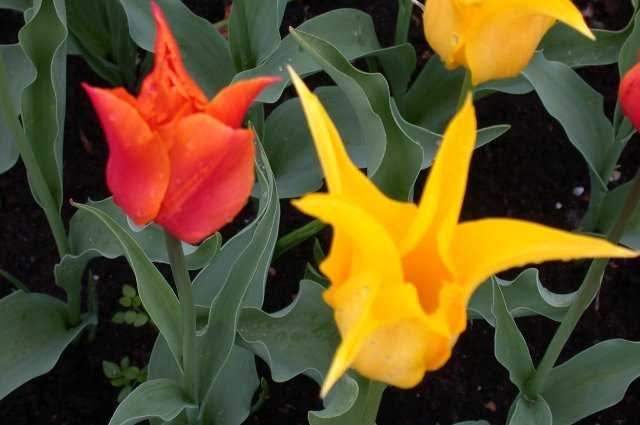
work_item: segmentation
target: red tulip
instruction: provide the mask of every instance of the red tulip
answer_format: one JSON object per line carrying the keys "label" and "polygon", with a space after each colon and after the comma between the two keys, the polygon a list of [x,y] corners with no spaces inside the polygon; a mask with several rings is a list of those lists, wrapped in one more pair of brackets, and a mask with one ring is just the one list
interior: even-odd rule
{"label": "red tulip", "polygon": [[226,87],[210,101],[188,74],[183,64],[177,44],[160,8],[153,1],[151,5],[157,29],[154,68],[144,81],[137,99],[122,88],[104,89],[83,85],[90,97],[104,129],[109,148],[109,156],[106,172],[108,185],[115,201],[136,224],[141,225],[154,221],[178,238],[191,243],[198,243],[232,220],[247,202],[254,182],[254,158],[253,131],[240,127],[247,111],[253,101],[266,86],[278,81],[278,77],[264,77],[239,82]]}
{"label": "red tulip", "polygon": [[620,85],[619,92],[619,100],[625,115],[628,117],[636,129],[640,129],[640,64],[637,64],[625,74]]}

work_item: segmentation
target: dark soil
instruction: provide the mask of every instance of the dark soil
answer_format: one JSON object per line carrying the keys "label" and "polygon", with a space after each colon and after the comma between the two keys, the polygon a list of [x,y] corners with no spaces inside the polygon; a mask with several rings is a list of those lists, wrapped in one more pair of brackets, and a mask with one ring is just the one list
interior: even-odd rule
{"label": "dark soil", "polygon": [[[558,125],[546,112],[534,94],[519,97],[497,95],[477,103],[480,125],[511,123],[513,128],[501,139],[479,150],[474,158],[463,215],[465,219],[490,216],[505,216],[523,218],[567,229],[576,228],[587,206],[589,181],[586,165]],[[0,402],[0,423],[19,425],[104,425],[115,409],[117,392],[102,375],[101,360],[116,360],[129,355],[135,365],[146,365],[155,334],[149,327],[136,329],[110,323],[110,318],[117,309],[122,284],[135,281],[126,261],[95,261],[90,267],[98,279],[100,322],[94,342],[82,342],[68,348],[53,371],[22,386]],[[387,389],[378,420],[379,425],[443,425],[470,419],[485,419],[494,424],[504,424],[506,413],[517,391],[493,356],[493,329],[478,320],[462,336],[449,363],[443,369],[428,376],[415,390]],[[0,267],[13,273],[33,290],[63,296],[53,283],[52,270],[58,258],[44,216],[31,197],[22,163],[0,177]],[[78,83],[103,84],[80,58],[74,57],[69,60],[69,84],[64,163],[65,198],[81,201],[108,197],[103,175],[107,152],[96,117]],[[607,273],[598,311],[592,306],[585,315],[563,355],[563,360],[602,340],[615,337],[640,340],[640,322],[636,307],[640,302],[640,263],[615,261]],[[270,396],[260,411],[247,424],[305,424],[307,411],[320,406],[317,386],[304,376],[283,384],[270,383]],[[359,7],[372,15],[382,44],[391,44],[397,0],[299,0],[289,4],[283,28],[337,7]],[[306,243],[273,264],[265,308],[272,310],[285,306],[294,296],[307,259],[311,258],[311,243]],[[578,2],[593,26],[611,29],[623,28],[631,13],[627,0],[587,0]],[[581,424],[634,424],[640,404],[640,383],[633,384],[620,404],[585,420]],[[541,267],[543,282],[553,290],[564,292],[575,290],[588,266],[584,263],[548,264]],[[553,322],[538,318],[519,320],[535,361],[539,360],[556,326]],[[618,80],[615,66],[580,71],[584,78],[605,96],[608,112],[613,108]],[[620,162],[621,183],[629,179],[640,163],[640,146],[636,137],[628,146]],[[221,1],[194,0],[186,1],[196,13],[213,21],[221,20],[225,10]],[[17,14],[1,11],[0,43],[13,42],[21,19]],[[308,220],[283,202],[281,235]],[[423,62],[429,57],[417,15],[409,34]],[[66,203],[62,212],[67,221],[75,211]],[[587,189],[582,196],[574,196],[573,189],[580,186]],[[320,237],[326,245],[330,234],[326,230]],[[7,285],[0,287],[0,297],[9,293]],[[268,370],[261,364],[261,370],[268,378]]]}

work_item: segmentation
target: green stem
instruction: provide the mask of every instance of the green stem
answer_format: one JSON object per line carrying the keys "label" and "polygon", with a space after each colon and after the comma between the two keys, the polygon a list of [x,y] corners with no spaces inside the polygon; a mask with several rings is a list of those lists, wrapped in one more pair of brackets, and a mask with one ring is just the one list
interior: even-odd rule
{"label": "green stem", "polygon": [[165,239],[166,247],[170,262],[173,277],[178,291],[178,295],[182,311],[182,362],[184,379],[183,384],[185,392],[191,401],[198,404],[198,380],[196,358],[196,347],[195,343],[196,331],[196,322],[191,280],[187,268],[181,242],[165,231]]}
{"label": "green stem", "polygon": [[[556,363],[564,347],[582,315],[596,296],[600,288],[603,276],[609,259],[598,259],[593,261],[577,294],[550,343],[534,375],[527,385],[526,392],[527,397],[535,399],[543,389],[548,376]],[[640,170],[632,181],[630,190],[616,222],[607,234],[607,240],[613,243],[619,242],[636,207],[640,201]]]}
{"label": "green stem", "polygon": [[412,15],[412,4],[411,0],[398,0],[398,13],[396,22],[396,26],[395,39],[394,44],[397,45],[403,44],[407,42],[409,31]]}
{"label": "green stem", "polygon": [[6,79],[6,66],[2,55],[0,55],[0,114],[2,115],[11,135],[15,142],[28,174],[31,185],[45,214],[55,240],[60,259],[70,252],[65,228],[60,215],[58,207],[50,191],[36,157],[18,120],[18,114],[14,107],[9,94],[9,86]]}
{"label": "green stem", "polygon": [[368,385],[365,402],[363,415],[361,423],[363,425],[374,425],[376,420],[383,394],[387,384],[377,381],[371,380]]}
{"label": "green stem", "polygon": [[316,219],[294,230],[281,238],[276,243],[273,258],[274,261],[287,252],[313,236],[325,228],[326,224]]}
{"label": "green stem", "polygon": [[18,279],[14,276],[8,272],[2,269],[0,269],[0,276],[4,278],[16,288],[16,289],[21,290],[27,293],[31,291]]}
{"label": "green stem", "polygon": [[469,92],[473,90],[471,79],[471,74],[469,70],[465,70],[465,74],[463,82],[461,88],[456,110],[457,112],[462,107],[466,99]]}

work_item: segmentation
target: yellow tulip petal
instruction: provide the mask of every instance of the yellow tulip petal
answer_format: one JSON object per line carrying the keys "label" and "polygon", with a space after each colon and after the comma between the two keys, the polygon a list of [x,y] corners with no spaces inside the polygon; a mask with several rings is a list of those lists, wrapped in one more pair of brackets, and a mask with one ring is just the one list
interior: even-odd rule
{"label": "yellow tulip petal", "polygon": [[[330,253],[331,257],[340,253],[351,252],[349,263],[343,267],[347,267],[350,275],[356,275],[366,270],[375,270],[379,272],[383,280],[389,282],[395,282],[402,281],[403,275],[400,259],[396,246],[385,228],[372,216],[367,211],[347,202],[341,197],[329,194],[311,194],[291,203],[306,214],[314,216],[331,225],[345,237],[338,239],[334,239]],[[338,284],[341,276],[328,275],[334,284]],[[348,243],[348,247],[342,248],[343,243]]]}
{"label": "yellow tulip petal", "polygon": [[415,205],[396,201],[386,197],[351,161],[344,146],[341,138],[334,124],[319,100],[306,86],[293,69],[289,66],[289,72],[300,98],[314,141],[315,145],[325,176],[329,192],[334,195],[339,195],[350,202],[358,205],[367,211],[385,226],[395,244],[399,244],[407,230],[407,225],[412,219],[417,209]]}
{"label": "yellow tulip petal", "polygon": [[[419,244],[423,245],[422,251],[430,253],[430,258],[421,258],[421,261],[434,261],[438,257],[443,263],[443,268],[453,273],[452,262],[449,253],[449,248],[459,217],[465,194],[469,167],[476,140],[476,131],[477,125],[471,93],[466,98],[463,106],[450,123],[446,130],[440,147],[436,156],[420,201],[418,213],[409,230],[401,248],[403,254],[410,254]],[[425,244],[436,244],[437,252],[424,246]]]}
{"label": "yellow tulip petal", "polygon": [[540,15],[533,15],[520,10],[513,9],[500,14],[500,19],[495,19],[489,24],[480,26],[474,35],[468,37],[464,50],[466,63],[471,72],[472,82],[474,86],[490,80],[515,77],[527,66],[542,38],[555,22],[553,18]]}
{"label": "yellow tulip petal", "polygon": [[455,58],[456,52],[460,47],[462,40],[461,34],[463,33],[464,23],[456,5],[453,0],[430,0],[426,2],[423,17],[423,23],[425,35],[430,45],[439,56],[448,68],[454,68],[461,64],[456,62]]}
{"label": "yellow tulip petal", "polygon": [[588,258],[631,258],[639,255],[636,252],[614,245],[602,239],[580,235],[521,220],[489,218],[460,224],[456,230],[453,247],[453,254],[459,273],[459,279],[469,292],[491,275],[507,269],[533,263],[556,260],[568,260]]}

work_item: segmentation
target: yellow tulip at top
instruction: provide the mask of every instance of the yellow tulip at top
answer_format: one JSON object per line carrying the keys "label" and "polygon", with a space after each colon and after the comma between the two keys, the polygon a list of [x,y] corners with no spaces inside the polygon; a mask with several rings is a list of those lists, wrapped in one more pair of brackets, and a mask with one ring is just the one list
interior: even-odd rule
{"label": "yellow tulip at top", "polygon": [[323,397],[350,366],[366,377],[407,389],[420,382],[426,372],[438,369],[449,359],[452,349],[467,322],[466,309],[468,301],[478,285],[497,272],[517,266],[551,260],[566,260],[591,257],[635,257],[636,253],[597,238],[582,236],[521,220],[494,218],[458,223],[466,187],[468,170],[476,139],[476,119],[471,97],[467,98],[461,110],[449,125],[433,165],[419,204],[395,201],[385,196],[350,160],[337,130],[318,99],[290,68],[291,75],[304,109],[328,187],[328,193],[309,194],[293,203],[298,209],[331,225],[334,233],[330,253],[320,268],[332,283],[324,295],[325,301],[333,308],[337,325],[342,339],[322,388]]}
{"label": "yellow tulip at top", "polygon": [[579,11],[571,0],[427,0],[423,17],[425,34],[429,43],[442,59],[448,68],[452,69],[463,66],[470,70],[473,85],[477,85],[489,80],[513,77],[517,75],[527,66],[543,36],[559,20],[591,39],[595,38]]}

